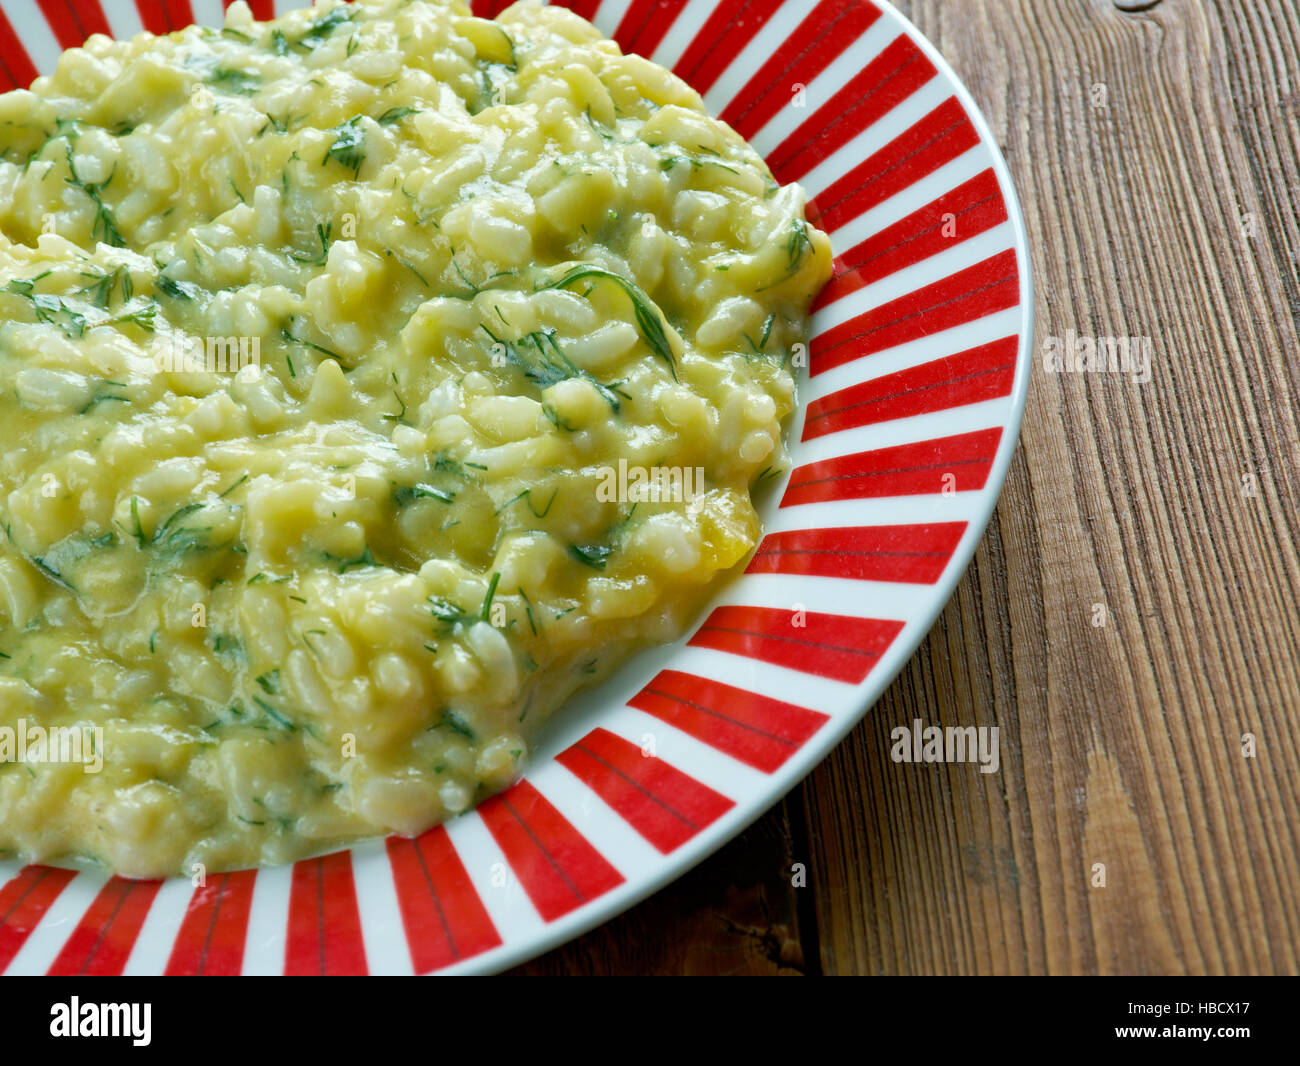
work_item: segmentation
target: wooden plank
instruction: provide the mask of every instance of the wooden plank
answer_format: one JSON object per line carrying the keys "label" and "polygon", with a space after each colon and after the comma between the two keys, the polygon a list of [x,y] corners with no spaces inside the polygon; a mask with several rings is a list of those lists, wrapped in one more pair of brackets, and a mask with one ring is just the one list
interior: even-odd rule
{"label": "wooden plank", "polygon": [[[827,972],[948,973],[1295,973],[1300,965],[1300,758],[1300,658],[1297,463],[1300,147],[1300,14],[1293,6],[1161,2],[1133,14],[1103,2],[1046,6],[1026,0],[915,1],[901,5],[953,63],[992,122],[1023,198],[1035,259],[1039,340],[1076,335],[1151,337],[1154,371],[1148,384],[1100,374],[1034,373],[1022,441],[994,522],[972,568],[923,649],[869,718],[807,786],[824,967]],[[998,724],[1002,730],[1002,771],[982,776],[969,766],[907,766],[889,762],[889,729],[917,717],[939,725]],[[1255,734],[1258,756],[1243,757],[1242,734]],[[1095,863],[1106,865],[1106,887],[1092,886]]]}

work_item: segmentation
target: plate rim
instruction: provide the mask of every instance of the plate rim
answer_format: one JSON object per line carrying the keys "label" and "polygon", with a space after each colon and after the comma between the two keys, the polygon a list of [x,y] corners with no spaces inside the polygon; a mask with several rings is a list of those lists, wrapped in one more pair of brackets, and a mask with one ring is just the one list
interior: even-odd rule
{"label": "plate rim", "polygon": [[1019,330],[1015,374],[1010,395],[1010,411],[980,501],[961,541],[936,584],[930,606],[921,614],[906,640],[900,632],[900,647],[906,647],[891,670],[867,675],[854,698],[859,709],[833,719],[815,734],[786,763],[773,772],[761,799],[737,807],[673,851],[654,875],[616,887],[582,907],[543,926],[538,935],[507,943],[454,965],[423,975],[498,974],[548,953],[628,911],[691,871],[758,821],[804,781],[863,722],[889,686],[913,658],[953,596],[985,536],[1002,493],[1012,457],[1019,443],[1032,365],[1035,323],[1034,289],[1027,226],[1009,166],[984,113],[952,65],[918,27],[889,0],[870,0],[887,17],[893,18],[946,79],[989,153],[1013,231],[1020,288],[1021,325]]}
{"label": "plate rim", "polygon": [[[947,93],[956,99],[977,135],[977,146],[986,151],[1006,210],[1017,265],[1019,312],[1015,369],[1004,416],[1000,416],[1001,435],[984,484],[976,493],[963,534],[938,579],[926,587],[926,599],[889,650],[894,660],[882,670],[870,672],[844,699],[845,711],[833,716],[747,796],[738,794],[734,807],[656,861],[652,871],[631,873],[625,881],[567,913],[512,937],[506,934],[496,946],[420,976],[499,973],[546,954],[640,904],[692,870],[763,817],[805,780],[863,721],[918,650],[949,603],[987,533],[1018,446],[1033,365],[1035,319],[1033,266],[1024,211],[1008,164],[984,112],[945,56],[891,0],[868,0],[931,62]],[[355,857],[366,845],[382,850],[388,837],[374,837],[337,848],[352,857],[358,886],[365,875],[355,868]],[[411,940],[403,925],[396,924],[391,935]],[[376,976],[387,971],[372,964],[368,971]],[[791,446],[798,421],[796,417],[789,429]],[[690,631],[673,644],[685,646]],[[41,935],[41,923],[30,931],[33,937]]]}

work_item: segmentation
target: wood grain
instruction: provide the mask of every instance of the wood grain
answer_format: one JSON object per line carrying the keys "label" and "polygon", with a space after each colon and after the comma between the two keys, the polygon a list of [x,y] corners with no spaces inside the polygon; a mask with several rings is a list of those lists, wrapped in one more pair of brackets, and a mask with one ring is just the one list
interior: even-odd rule
{"label": "wood grain", "polygon": [[[630,914],[522,969],[528,972],[1123,973],[1300,973],[1300,423],[1300,9],[1289,3],[984,0],[910,0],[899,5],[951,62],[991,122],[1020,192],[1033,248],[1039,344],[1067,334],[1151,338],[1152,377],[1034,371],[1022,436],[998,509],[970,570],[922,648],[866,720],[793,795],[732,846]],[[890,762],[890,729],[918,718],[939,725],[998,726],[1002,767],[989,775],[970,765],[909,765]],[[789,889],[792,863],[807,863],[808,887]],[[1243,734],[1254,737],[1255,757],[1243,754]]]}

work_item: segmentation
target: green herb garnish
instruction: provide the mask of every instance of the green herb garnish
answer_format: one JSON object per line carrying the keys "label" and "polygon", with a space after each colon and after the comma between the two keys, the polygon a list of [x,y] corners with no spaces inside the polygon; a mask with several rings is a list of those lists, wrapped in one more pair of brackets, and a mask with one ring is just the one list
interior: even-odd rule
{"label": "green herb garnish", "polygon": [[500,572],[494,572],[490,581],[480,612],[479,617],[481,621],[489,621],[490,610],[498,585],[500,577]]}
{"label": "green herb garnish", "polygon": [[332,221],[324,224],[317,223],[316,232],[321,248],[319,255],[311,254],[301,255],[295,252],[288,253],[290,257],[299,262],[314,265],[322,265],[326,262],[331,242],[332,226]]}
{"label": "green herb garnish", "polygon": [[150,301],[132,310],[125,310],[109,320],[107,324],[131,324],[143,329],[151,331],[155,330],[155,320],[159,308],[155,302]]}
{"label": "green herb garnish", "polygon": [[328,149],[322,161],[322,167],[332,159],[353,172],[355,178],[365,158],[364,141],[364,131],[358,126],[361,116],[357,116],[330,130],[335,134],[335,140]]}
{"label": "green herb garnish", "polygon": [[432,729],[447,728],[453,732],[465,737],[472,742],[475,740],[475,735],[462,716],[452,709],[444,709],[442,712],[441,721],[430,728]]}
{"label": "green herb garnish", "polygon": [[312,51],[321,44],[336,29],[343,24],[352,20],[353,13],[347,4],[341,4],[325,16],[310,25],[306,34],[297,42],[298,46]]}
{"label": "green herb garnish", "polygon": [[217,67],[207,80],[210,84],[226,93],[242,95],[250,95],[256,92],[261,82],[260,76],[254,72]]}
{"label": "green herb garnish", "polygon": [[249,480],[249,475],[245,473],[232,485],[223,492],[219,494],[218,498],[224,498],[227,496],[237,488]]}
{"label": "green herb garnish", "polygon": [[[338,571],[341,575],[351,569],[358,567],[377,566],[378,564],[371,551],[370,547],[366,545],[361,555],[354,559],[342,561]],[[326,554],[327,558],[338,561],[338,557]]]}
{"label": "green herb garnish", "polygon": [[282,714],[263,700],[256,696],[252,696],[252,701],[267,715],[280,726],[290,732],[297,732],[297,726]]}
{"label": "green herb garnish", "polygon": [[675,380],[677,375],[672,349],[665,332],[663,316],[654,303],[635,283],[615,273],[596,266],[585,265],[574,268],[557,281],[550,284],[546,288],[564,288],[576,281],[586,278],[597,278],[610,281],[622,288],[632,303],[637,324],[643,338],[653,353],[667,363]]}
{"label": "green herb garnish", "polygon": [[303,345],[316,351],[335,359],[341,363],[345,362],[341,356],[335,352],[311,341],[297,336],[287,329],[282,327],[281,334],[283,339],[289,342]]}
{"label": "green herb garnish", "polygon": [[[560,348],[553,329],[543,329],[525,335],[517,345],[498,338],[486,325],[480,325],[481,329],[502,352],[507,361],[523,370],[526,377],[543,389],[564,380],[578,378],[592,384],[615,413],[620,412],[619,382],[609,385],[602,383],[587,371],[574,364]],[[530,353],[525,354],[527,344],[531,344],[538,356],[534,359]]]}
{"label": "green herb garnish", "polygon": [[109,207],[103,203],[101,192],[112,182],[116,169],[116,165],[107,179],[98,183],[88,183],[82,180],[77,173],[73,159],[71,143],[65,143],[67,164],[71,176],[64,181],[79,189],[90,198],[96,208],[95,221],[92,228],[92,237],[105,243],[119,247],[125,246],[125,241],[116,226],[114,217]]}
{"label": "green herb garnish", "polygon": [[69,339],[81,338],[84,334],[87,322],[85,316],[69,307],[62,298],[56,295],[33,293],[33,282],[40,279],[34,279],[30,281],[12,280],[1,291],[20,296],[28,300],[31,304],[38,321],[56,327]]}
{"label": "green herb garnish", "polygon": [[608,558],[613,552],[614,548],[603,545],[570,545],[569,550],[571,555],[580,562],[597,570],[604,570]]}
{"label": "green herb garnish", "polygon": [[160,274],[155,284],[159,292],[173,299],[180,299],[192,301],[197,299],[202,293],[202,288],[192,283],[173,279],[165,275]]}
{"label": "green herb garnish", "polygon": [[396,489],[393,495],[394,502],[400,507],[405,506],[417,499],[432,498],[448,504],[455,500],[455,494],[426,484],[418,484],[413,486],[403,486]]}

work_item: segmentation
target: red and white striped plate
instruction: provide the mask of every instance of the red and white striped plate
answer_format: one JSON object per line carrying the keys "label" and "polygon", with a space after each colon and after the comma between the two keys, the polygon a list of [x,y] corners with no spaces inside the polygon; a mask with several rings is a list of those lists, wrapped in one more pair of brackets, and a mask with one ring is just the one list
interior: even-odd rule
{"label": "red and white striped plate", "polygon": [[[186,879],[144,882],[0,861],[0,973],[415,973],[499,970],[549,949],[623,910],[687,870],[751,822],[812,769],[862,716],[916,648],[950,595],[990,517],[1018,435],[1032,354],[1032,294],[1024,225],[1004,161],[974,103],[938,54],[901,15],[880,0],[569,0],[568,5],[631,50],[676,71],[765,155],[780,182],[801,182],[811,197],[810,214],[833,238],[835,275],[817,302],[804,409],[790,431],[795,469],[764,510],[765,535],[743,576],[726,588],[688,639],[645,656],[565,710],[524,782],[417,840],[390,838],[286,867],[218,875],[197,889]],[[194,22],[220,24],[223,0],[5,0],[0,17],[0,88],[23,85],[90,33],[166,32]],[[259,19],[299,6],[295,0],[248,0]],[[474,0],[475,13],[491,17],[506,3]]]}

